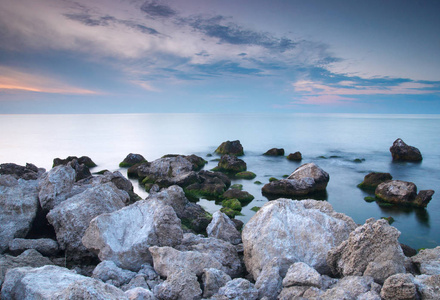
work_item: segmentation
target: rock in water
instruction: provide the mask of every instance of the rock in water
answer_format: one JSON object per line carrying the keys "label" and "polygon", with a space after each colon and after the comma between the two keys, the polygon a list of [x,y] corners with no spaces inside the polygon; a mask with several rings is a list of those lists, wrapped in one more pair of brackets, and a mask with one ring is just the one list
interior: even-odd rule
{"label": "rock in water", "polygon": [[415,184],[411,182],[402,181],[398,180],[391,180],[382,183],[378,185],[375,191],[376,197],[384,201],[395,204],[402,205],[420,207],[426,207],[430,201],[434,192],[433,190],[425,190],[421,191],[417,195],[417,188]]}
{"label": "rock in water", "polygon": [[236,141],[227,141],[222,143],[215,151],[216,153],[221,154],[227,154],[231,155],[240,156],[244,155],[243,148],[239,140],[234,140]]}
{"label": "rock in water", "polygon": [[330,273],[326,260],[327,252],[348,238],[350,232],[356,228],[354,221],[349,217],[343,214],[335,212],[329,203],[321,201],[309,200],[297,201],[285,199],[279,199],[265,204],[250,220],[244,227],[242,234],[244,249],[244,260],[248,271],[257,279],[264,266],[274,257],[278,257],[280,261],[280,268],[284,274],[292,263],[303,262],[314,268],[321,273]]}
{"label": "rock in water", "polygon": [[172,207],[155,198],[150,200],[142,200],[112,213],[101,214],[90,222],[89,226],[85,232],[82,242],[87,248],[96,253],[101,260],[111,260],[118,266],[125,269],[136,271],[140,269],[143,263],[152,261],[151,255],[148,247],[156,245],[161,246],[174,246],[181,243],[183,233],[181,227],[180,221]]}
{"label": "rock in water", "polygon": [[394,142],[392,146],[390,147],[390,151],[392,155],[393,160],[398,161],[420,161],[422,160],[422,156],[419,150],[415,147],[407,145],[402,139],[398,138]]}
{"label": "rock in water", "polygon": [[246,163],[242,160],[233,155],[223,155],[220,160],[217,167],[214,168],[215,171],[219,171],[229,173],[237,173],[241,172],[246,171],[247,167]]}
{"label": "rock in water", "polygon": [[35,180],[17,180],[10,175],[0,175],[3,183],[9,182],[7,185],[0,185],[0,222],[1,226],[0,235],[0,254],[7,250],[11,241],[15,238],[24,238],[31,228],[33,220],[35,219],[39,205],[38,200],[38,182]]}
{"label": "rock in water", "polygon": [[298,151],[294,153],[290,153],[287,157],[288,160],[295,161],[301,161],[302,159],[302,154]]}
{"label": "rock in water", "polygon": [[94,299],[98,300],[117,299],[128,299],[125,295],[123,291],[111,285],[106,284],[99,280],[77,274],[73,271],[57,266],[45,266],[38,268],[31,268],[27,267],[12,269],[7,274],[1,292],[1,299]]}
{"label": "rock in water", "polygon": [[358,185],[359,188],[365,189],[372,190],[376,189],[378,185],[384,182],[392,179],[392,177],[390,173],[371,172],[365,176],[363,182]]}
{"label": "rock in water", "polygon": [[271,182],[263,186],[262,191],[264,194],[285,197],[305,196],[306,195],[325,190],[329,180],[329,174],[313,163],[307,163],[297,168],[288,178]]}
{"label": "rock in water", "polygon": [[135,165],[136,164],[143,162],[146,162],[146,160],[142,155],[138,154],[130,153],[125,158],[119,165],[119,167],[122,167],[127,168]]}
{"label": "rock in water", "polygon": [[269,150],[264,153],[263,155],[270,156],[284,156],[284,149],[282,148],[273,148]]}
{"label": "rock in water", "polygon": [[354,275],[359,276],[369,276],[373,277],[375,281],[381,284],[390,276],[399,273],[405,273],[405,257],[398,241],[400,233],[397,229],[389,225],[387,221],[382,219],[376,221],[372,218],[367,220],[365,224],[357,228],[350,235],[348,239],[329,251],[327,257],[328,264],[335,275],[344,276]]}

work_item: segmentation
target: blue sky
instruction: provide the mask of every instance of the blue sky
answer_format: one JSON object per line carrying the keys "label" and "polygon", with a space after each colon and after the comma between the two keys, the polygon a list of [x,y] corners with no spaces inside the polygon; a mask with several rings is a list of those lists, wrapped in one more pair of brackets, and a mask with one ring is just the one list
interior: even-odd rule
{"label": "blue sky", "polygon": [[440,113],[440,1],[392,1],[274,0],[181,0],[177,1],[99,0],[0,0],[0,113],[100,113],[217,112],[226,113],[241,112],[418,113]]}

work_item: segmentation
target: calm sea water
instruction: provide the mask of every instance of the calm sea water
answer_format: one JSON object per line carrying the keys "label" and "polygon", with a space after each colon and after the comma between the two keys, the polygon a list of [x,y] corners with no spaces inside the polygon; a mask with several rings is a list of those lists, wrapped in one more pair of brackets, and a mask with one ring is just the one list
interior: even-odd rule
{"label": "calm sea water", "polygon": [[[129,152],[142,154],[149,162],[166,154],[197,154],[209,161],[205,169],[216,167],[217,162],[209,160],[217,157],[208,157],[223,141],[240,139],[245,151],[245,160],[249,169],[258,175],[254,180],[236,180],[232,182],[243,184],[244,189],[255,196],[255,200],[242,209],[243,216],[236,217],[246,222],[255,213],[249,209],[255,206],[261,206],[269,200],[261,194],[261,186],[253,183],[257,180],[266,183],[270,177],[280,178],[291,173],[303,163],[314,162],[330,174],[326,200],[332,204],[335,210],[347,214],[360,224],[370,217],[378,218],[392,216],[395,220],[393,225],[401,231],[400,241],[415,248],[440,246],[440,131],[440,115],[372,115],[350,114],[136,114],[112,115],[0,115],[0,163],[12,162],[23,165],[28,162],[47,169],[51,168],[53,157],[65,158],[70,155],[91,157],[98,165],[93,171],[108,169],[112,171],[119,170],[126,176],[126,170],[117,166]],[[355,187],[371,171],[388,172],[396,179],[414,182],[419,189],[435,189],[436,193],[427,209],[383,208],[374,203],[365,202],[363,197],[371,195]],[[392,163],[389,148],[396,138],[401,138],[408,144],[419,148],[424,158],[421,163]],[[260,155],[272,147],[284,148],[287,154],[300,151],[304,157],[301,163],[291,162],[282,157],[267,157]],[[201,199],[199,203],[209,211],[213,212],[221,208],[212,201]],[[133,181],[136,190],[143,198],[148,195]],[[356,158],[365,159],[362,163],[353,162]]]}

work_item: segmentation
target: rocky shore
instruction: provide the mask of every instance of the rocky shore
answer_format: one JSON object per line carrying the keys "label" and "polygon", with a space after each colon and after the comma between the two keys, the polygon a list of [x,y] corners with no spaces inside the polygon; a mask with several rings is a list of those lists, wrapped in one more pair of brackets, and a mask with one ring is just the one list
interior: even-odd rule
{"label": "rocky shore", "polygon": [[[149,197],[142,199],[134,193],[131,181],[119,172],[104,171],[93,175],[87,165],[93,161],[83,158],[54,159],[54,166],[49,172],[30,164],[23,166],[3,163],[0,167],[0,224],[0,273],[1,299],[267,299],[439,299],[440,289],[440,247],[416,251],[398,242],[400,232],[385,220],[368,219],[364,224],[356,224],[349,216],[335,211],[329,202],[307,199],[301,201],[283,198],[290,195],[307,196],[326,189],[330,175],[313,163],[304,164],[285,179],[271,182],[263,187],[263,191],[278,195],[278,199],[265,203],[246,225],[232,217],[252,196],[238,186],[232,186],[229,177],[246,170],[246,164],[235,156],[244,154],[242,146],[235,141],[223,144],[216,151],[223,155],[218,165],[222,172],[201,170],[206,162],[198,156],[167,155],[150,163],[137,154],[129,154],[120,166],[129,167],[126,174],[136,179],[149,190]],[[198,196],[210,197],[225,204],[222,210],[211,215],[191,199]],[[397,184],[386,175],[373,182],[376,190],[384,183]],[[424,196],[412,190],[411,202]]]}

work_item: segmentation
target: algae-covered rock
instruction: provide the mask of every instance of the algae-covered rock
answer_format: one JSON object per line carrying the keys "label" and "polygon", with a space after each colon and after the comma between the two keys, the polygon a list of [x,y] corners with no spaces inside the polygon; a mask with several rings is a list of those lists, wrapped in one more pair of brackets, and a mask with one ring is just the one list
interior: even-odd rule
{"label": "algae-covered rock", "polygon": [[224,174],[220,172],[213,172],[202,170],[198,174],[199,181],[188,186],[184,188],[186,194],[197,198],[202,196],[206,197],[217,198],[221,196],[231,185],[231,180]]}
{"label": "algae-covered rock", "polygon": [[361,182],[358,186],[358,187],[363,189],[372,190],[376,189],[378,185],[386,181],[391,180],[392,180],[392,177],[390,173],[371,172],[365,176],[363,182]]}
{"label": "algae-covered rock", "polygon": [[222,202],[222,206],[225,207],[230,208],[237,211],[241,211],[242,207],[240,201],[236,199],[229,199],[227,200],[223,200]]}
{"label": "algae-covered rock", "polygon": [[233,155],[223,155],[220,160],[218,164],[219,165],[212,170],[217,171],[219,171],[229,173],[237,173],[241,172],[246,171],[247,167],[246,163],[242,160]]}
{"label": "algae-covered rock", "polygon": [[284,149],[282,148],[272,148],[270,149],[263,154],[263,155],[270,156],[284,156]]}
{"label": "algae-covered rock", "polygon": [[235,175],[236,178],[241,179],[248,179],[250,180],[255,178],[256,176],[256,174],[252,172],[248,171],[243,171],[245,172],[240,172],[236,174]]}
{"label": "algae-covered rock", "polygon": [[236,141],[227,141],[222,143],[215,151],[216,153],[221,154],[227,154],[231,155],[240,156],[244,155],[243,148],[239,140],[234,140]]}
{"label": "algae-covered rock", "polygon": [[119,165],[119,167],[123,167],[126,168],[134,166],[134,165],[139,163],[146,162],[146,159],[140,154],[129,153]]}
{"label": "algae-covered rock", "polygon": [[236,199],[242,203],[245,204],[253,200],[254,198],[255,197],[246,191],[244,191],[236,189],[230,189],[223,193],[224,194],[220,197],[222,198],[225,199]]}

